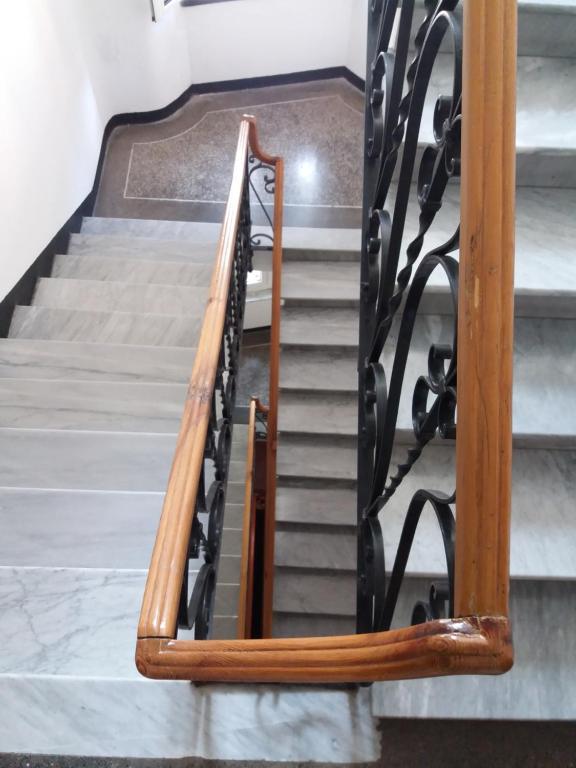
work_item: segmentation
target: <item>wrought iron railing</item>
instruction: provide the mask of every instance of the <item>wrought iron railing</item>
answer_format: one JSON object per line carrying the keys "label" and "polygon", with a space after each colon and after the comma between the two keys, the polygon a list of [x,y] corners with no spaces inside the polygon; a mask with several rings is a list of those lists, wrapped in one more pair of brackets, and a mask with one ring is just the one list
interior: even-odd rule
{"label": "wrought iron railing", "polygon": [[[274,229],[256,231],[252,221],[251,198],[265,223],[272,223],[265,201],[269,195],[274,201],[276,168],[273,159],[261,153],[257,141],[255,123],[252,118],[244,118],[241,126],[229,201],[219,243],[208,302],[191,379],[171,474],[142,609],[140,633],[151,633],[150,624],[163,632],[176,639],[178,629],[194,630],[195,640],[205,640],[210,636],[223,526],[241,341],[243,329],[248,276],[254,249],[274,249]],[[173,611],[168,602],[174,600],[175,580],[170,578],[175,561],[181,576],[177,607],[177,623],[173,624]],[[168,595],[158,592],[158,583],[164,584]],[[164,595],[163,606],[154,603],[160,594]],[[188,577],[193,571],[195,576],[191,590]]]}
{"label": "wrought iron railing", "polygon": [[[391,628],[414,537],[424,508],[429,505],[435,514],[445,557],[445,574],[414,607],[411,624],[455,616],[455,480],[443,492],[424,488],[416,490],[408,506],[393,565],[387,570],[385,558],[386,517],[397,490],[433,441],[456,441],[459,266],[456,254],[460,246],[460,225],[443,245],[426,250],[427,236],[440,209],[448,184],[459,184],[461,161],[462,93],[462,27],[458,0],[425,0],[425,16],[412,36],[417,11],[414,0],[371,0],[369,7],[368,56],[366,91],[364,187],[359,358],[358,548],[357,631],[376,632]],[[427,366],[414,381],[407,380],[407,361],[414,339],[417,315],[433,273],[442,273],[452,300],[451,337],[430,345]],[[442,49],[441,57],[451,56],[452,79],[450,92],[438,96],[433,113],[433,143],[421,145],[425,101],[429,95],[432,72]],[[412,435],[407,442],[399,427],[400,395],[408,387],[412,392]],[[418,220],[415,236],[406,243],[408,206],[417,200]],[[384,355],[392,347],[391,363],[386,371]],[[394,461],[393,448],[400,450],[405,458]]]}

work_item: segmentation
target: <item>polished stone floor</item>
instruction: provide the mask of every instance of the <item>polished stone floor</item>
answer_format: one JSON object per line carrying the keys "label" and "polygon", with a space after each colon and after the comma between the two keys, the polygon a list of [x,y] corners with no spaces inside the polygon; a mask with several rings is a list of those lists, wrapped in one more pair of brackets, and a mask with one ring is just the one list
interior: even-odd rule
{"label": "polished stone floor", "polygon": [[[172,117],[157,123],[122,126],[113,131],[109,141],[94,213],[98,216],[209,221],[221,221],[229,188],[240,120],[244,113],[257,117],[262,149],[285,158],[285,221],[286,225],[352,227],[359,225],[362,181],[363,94],[342,78],[322,81],[194,96]],[[263,173],[255,173],[256,188],[263,193]]]}

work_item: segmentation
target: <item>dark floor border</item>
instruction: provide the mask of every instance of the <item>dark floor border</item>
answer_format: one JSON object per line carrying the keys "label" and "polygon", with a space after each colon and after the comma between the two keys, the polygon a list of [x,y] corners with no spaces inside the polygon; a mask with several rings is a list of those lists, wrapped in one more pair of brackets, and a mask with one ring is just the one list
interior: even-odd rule
{"label": "dark floor border", "polygon": [[30,305],[38,278],[50,276],[55,255],[62,253],[66,253],[71,233],[80,231],[82,217],[90,214],[93,204],[91,192],[43,250],[10,291],[0,302],[0,338],[7,337],[15,307],[19,305]]}
{"label": "dark floor border", "polygon": [[90,193],[52,239],[12,289],[0,302],[0,338],[5,338],[8,333],[15,305],[30,305],[37,280],[50,274],[55,254],[66,253],[71,233],[80,231],[82,217],[91,215],[93,211],[102,173],[108,142],[112,131],[121,125],[153,123],[166,119],[186,104],[190,98],[196,95],[300,83],[337,78],[344,78],[359,90],[364,91],[364,81],[353,73],[346,67],[342,66],[277,75],[195,84],[191,85],[178,97],[165,107],[145,112],[123,113],[113,116],[106,125],[102,139],[99,157],[93,185]]}
{"label": "dark floor border", "polygon": [[92,211],[94,206],[102,172],[108,141],[113,130],[122,125],[154,123],[167,119],[180,109],[194,96],[257,88],[269,87],[310,82],[338,78],[343,78],[360,91],[364,92],[365,82],[345,66],[334,67],[283,74],[195,84],[190,85],[182,94],[169,104],[162,108],[145,112],[122,113],[112,117],[105,128],[93,187],[88,199]]}

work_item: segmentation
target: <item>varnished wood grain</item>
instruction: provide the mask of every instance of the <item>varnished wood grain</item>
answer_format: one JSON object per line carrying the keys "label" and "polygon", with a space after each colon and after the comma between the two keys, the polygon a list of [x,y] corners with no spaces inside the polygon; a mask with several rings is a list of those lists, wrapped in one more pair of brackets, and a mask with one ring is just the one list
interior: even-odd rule
{"label": "varnished wood grain", "polygon": [[169,480],[145,589],[138,630],[139,637],[157,637],[172,638],[176,635],[178,607],[183,575],[188,555],[188,545],[195,508],[195,503],[204,453],[204,449],[223,331],[243,188],[249,137],[250,122],[244,119],[241,124],[229,197],[217,249],[216,260],[209,291],[209,295],[195,358]]}
{"label": "varnished wood grain", "polygon": [[266,490],[264,553],[263,608],[262,625],[264,637],[270,637],[272,633],[274,568],[276,477],[277,436],[279,385],[282,256],[283,199],[284,175],[284,164],[282,158],[266,155],[260,148],[257,136],[255,120],[251,121],[250,146],[258,158],[275,166],[275,188],[274,201],[272,271],[272,305],[270,339],[269,384],[269,409],[267,423]]}
{"label": "varnished wood grain", "polygon": [[434,621],[404,629],[371,634],[320,638],[271,639],[244,641],[198,641],[143,639],[138,641],[136,660],[139,671],[145,676],[158,679],[179,679],[195,681],[305,683],[365,682],[460,674],[499,674],[508,670],[512,662],[509,630],[507,619],[472,618]]}
{"label": "varnished wood grain", "polygon": [[463,103],[459,312],[458,333],[457,504],[455,583],[455,615],[508,615],[512,432],[513,294],[515,189],[515,87],[516,65],[516,0],[464,3]]}

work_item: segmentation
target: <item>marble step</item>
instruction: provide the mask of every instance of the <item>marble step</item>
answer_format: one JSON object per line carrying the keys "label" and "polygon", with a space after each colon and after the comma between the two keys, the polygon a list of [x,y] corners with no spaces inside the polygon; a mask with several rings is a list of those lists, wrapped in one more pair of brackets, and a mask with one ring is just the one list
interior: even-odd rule
{"label": "marble step", "polygon": [[[357,565],[357,540],[354,530],[334,530],[334,526],[315,527],[301,526],[295,530],[289,530],[277,529],[275,536],[275,569],[306,569],[316,571],[332,571],[338,574],[356,573]],[[355,507],[349,510],[349,521],[352,526],[355,518]],[[309,575],[302,575],[302,580],[308,580]]]}
{"label": "marble step", "polygon": [[298,262],[294,261],[283,265],[282,274],[282,296],[285,306],[335,306],[356,307],[359,302],[359,264],[346,262],[334,263],[319,261],[306,261]]}
{"label": "marble step", "polygon": [[288,434],[282,434],[279,441],[277,457],[277,472],[281,481],[324,481],[329,480],[336,488],[347,487],[355,487],[356,479],[356,461],[357,455],[354,443],[350,440],[331,436],[327,439],[320,440],[318,436],[300,436]]}
{"label": "marble step", "polygon": [[56,255],[50,278],[104,281],[124,283],[170,285],[185,287],[209,287],[213,269],[212,264],[202,264],[162,261],[143,260],[121,257],[114,258],[93,256]]}
{"label": "marble step", "polygon": [[154,492],[161,492],[165,490],[176,442],[175,434],[159,434],[55,430],[13,429],[1,428],[0,433],[0,487]]}
{"label": "marble step", "polygon": [[[86,243],[91,249],[95,241],[81,239],[87,236],[103,236],[115,238],[123,238],[125,244],[133,242],[135,248],[150,250],[151,239],[154,240],[154,249],[158,240],[173,243],[167,249],[177,249],[184,243],[194,253],[197,246],[216,245],[219,236],[221,225],[208,223],[98,217],[85,217],[82,222],[80,235],[72,238],[71,252],[82,243]],[[312,227],[284,227],[282,241],[284,250],[288,252],[289,260],[293,250],[309,251],[309,249],[326,251],[324,258],[333,261],[355,259],[350,253],[360,251],[361,241],[358,230],[352,229]]]}
{"label": "marble step", "polygon": [[[0,542],[0,566],[27,568],[32,567],[78,569],[146,570],[149,565],[164,497],[163,493],[100,492],[75,490],[25,489],[0,487],[0,526],[3,532]],[[221,555],[218,580],[229,583],[234,581],[239,568],[237,556]],[[234,520],[226,508],[226,525],[231,525]],[[201,565],[196,561],[191,561],[191,569],[196,572]]]}
{"label": "marble step", "polygon": [[358,392],[357,371],[357,362],[355,354],[351,349],[344,354],[338,349],[320,348],[287,348],[281,349],[280,372],[280,383],[282,391],[293,390],[309,390],[321,392],[341,392],[353,394]]}
{"label": "marble step", "polygon": [[85,257],[112,258],[123,258],[133,260],[208,265],[213,265],[215,260],[216,241],[207,243],[193,244],[185,241],[173,240],[160,240],[122,235],[92,234],[84,232],[71,234],[67,254]]}
{"label": "marble step", "polygon": [[1,679],[0,699],[3,715],[0,724],[0,741],[4,752],[27,755],[52,755],[41,765],[86,766],[134,764],[139,760],[160,766],[168,760],[200,764],[223,760],[225,765],[272,763],[304,764],[310,762],[349,764],[377,762],[380,756],[381,742],[376,723],[370,715],[369,689],[346,690],[339,687],[328,688],[297,686],[285,690],[283,686],[193,685],[184,681],[158,681],[29,675],[24,677],[6,676]]}
{"label": "marble step", "polygon": [[280,327],[281,343],[284,348],[291,346],[300,347],[317,346],[358,349],[358,309],[319,307],[283,306]]}
{"label": "marble step", "polygon": [[[517,183],[521,186],[564,187],[576,188],[576,132],[572,118],[576,98],[573,85],[576,74],[576,58],[562,58],[522,56],[517,59],[517,96],[516,149]],[[452,54],[439,54],[434,65],[427,94],[419,136],[420,148],[434,142],[433,127],[433,114],[438,94],[452,93],[453,59]]]}
{"label": "marble step", "polygon": [[[511,572],[515,578],[576,579],[576,521],[573,514],[573,500],[576,493],[576,450],[518,449],[513,453]],[[321,494],[326,490],[348,489],[349,515],[354,516],[353,494],[356,474],[356,454],[354,449],[336,439],[326,443],[281,435],[278,451],[278,470],[281,486],[294,486]],[[421,488],[440,489],[449,494],[454,488],[454,450],[446,444],[428,445],[414,467],[405,478],[381,514],[381,521],[385,531],[384,539],[386,562],[392,564],[396,552],[406,512],[414,493]],[[435,575],[445,572],[445,557],[435,518],[431,509],[426,508],[421,518],[407,567],[410,574]],[[292,528],[297,532],[307,525],[315,526],[318,522],[307,514],[308,508],[300,506],[280,527],[286,531]],[[393,451],[393,468],[405,459],[405,450],[400,447]],[[326,532],[330,534],[329,525],[320,520]],[[297,505],[295,497],[291,510]],[[286,495],[294,490],[286,488]]]}
{"label": "marble step", "polygon": [[148,382],[165,383],[186,383],[190,375],[195,354],[195,348],[162,347],[158,346],[135,346],[99,343],[8,338],[0,340],[0,379],[32,379],[55,380]]}
{"label": "marble step", "polygon": [[[0,663],[0,675],[56,675],[66,677],[89,676],[99,678],[138,679],[139,675],[134,662],[135,629],[137,625],[146,577],[146,571],[96,569],[0,567],[0,601],[3,609],[0,615],[0,630],[3,640],[3,651]],[[221,585],[216,615],[226,615],[236,607],[238,590],[236,585]]]}
{"label": "marble step", "polygon": [[[515,444],[570,448],[576,447],[576,416],[572,407],[573,372],[576,368],[576,348],[573,342],[576,335],[576,325],[573,320],[516,318],[515,328],[513,423]],[[298,347],[294,345],[282,350],[281,400],[279,416],[280,428],[287,432],[349,435],[354,436],[357,431],[355,411],[356,353],[352,348],[317,347]],[[397,425],[404,441],[412,435],[412,398],[414,386],[419,377],[428,373],[428,350],[433,343],[452,343],[453,319],[439,315],[424,315],[416,321],[411,348],[407,363]],[[392,354],[396,346],[397,329],[393,329],[383,356],[389,383],[392,369]]]}
{"label": "marble step", "polygon": [[13,379],[0,379],[0,427],[47,429],[95,430],[178,434],[187,389],[186,384],[168,384],[121,382]]}
{"label": "marble step", "polygon": [[[165,492],[176,443],[176,435],[164,434],[53,430],[15,429],[0,428],[0,487],[108,491]],[[229,474],[233,482],[244,481],[245,461],[231,460]]]}
{"label": "marble step", "polygon": [[181,221],[154,220],[102,217],[85,217],[82,221],[80,234],[117,236],[128,237],[132,240],[141,239],[166,240],[190,242],[201,245],[213,245],[217,244],[222,224],[212,223]]}
{"label": "marble step", "polygon": [[295,637],[330,636],[338,635],[355,634],[356,628],[355,618],[351,616],[342,616],[314,614],[275,612],[273,616],[273,636],[286,638]]}
{"label": "marble step", "polygon": [[[378,717],[516,720],[574,720],[576,716],[576,669],[572,662],[576,652],[576,633],[573,626],[576,613],[576,586],[573,582],[555,581],[511,581],[511,619],[514,635],[514,667],[503,676],[475,676],[434,678],[398,682],[376,683],[373,687],[373,714]],[[411,605],[426,594],[428,581],[408,580],[401,593],[404,623]]]}
{"label": "marble step", "polygon": [[167,346],[172,347],[195,347],[201,329],[202,315],[197,317],[147,314],[113,311],[89,311],[78,309],[59,309],[36,306],[16,306],[9,331],[9,338],[58,341],[101,343],[121,345]]}
{"label": "marble step", "polygon": [[343,616],[355,617],[356,609],[356,582],[355,573],[347,572],[320,574],[304,574],[286,571],[276,568],[274,579],[274,602],[273,609],[276,614],[280,613]]}
{"label": "marble step", "polygon": [[207,286],[194,288],[168,285],[148,285],[106,281],[50,278],[39,278],[32,301],[33,306],[72,310],[138,313],[203,318],[208,291]]}
{"label": "marble step", "polygon": [[[519,56],[562,57],[574,58],[576,54],[574,43],[576,36],[576,16],[572,0],[565,0],[558,2],[554,0],[518,0],[518,52]],[[412,40],[419,25],[424,16],[423,9],[423,0],[417,0],[413,28]],[[449,51],[451,43],[447,43],[442,46],[442,50]]]}
{"label": "marble step", "polygon": [[318,393],[308,392],[298,392],[282,391],[278,417],[278,425],[281,432],[304,434],[338,435],[353,436],[357,434],[358,410],[358,394],[323,392]]}
{"label": "marble step", "polygon": [[312,488],[304,488],[293,486],[284,486],[279,484],[277,489],[276,502],[276,519],[278,526],[300,525],[307,524],[318,526],[344,526],[355,525],[356,513],[356,492],[348,489]]}

